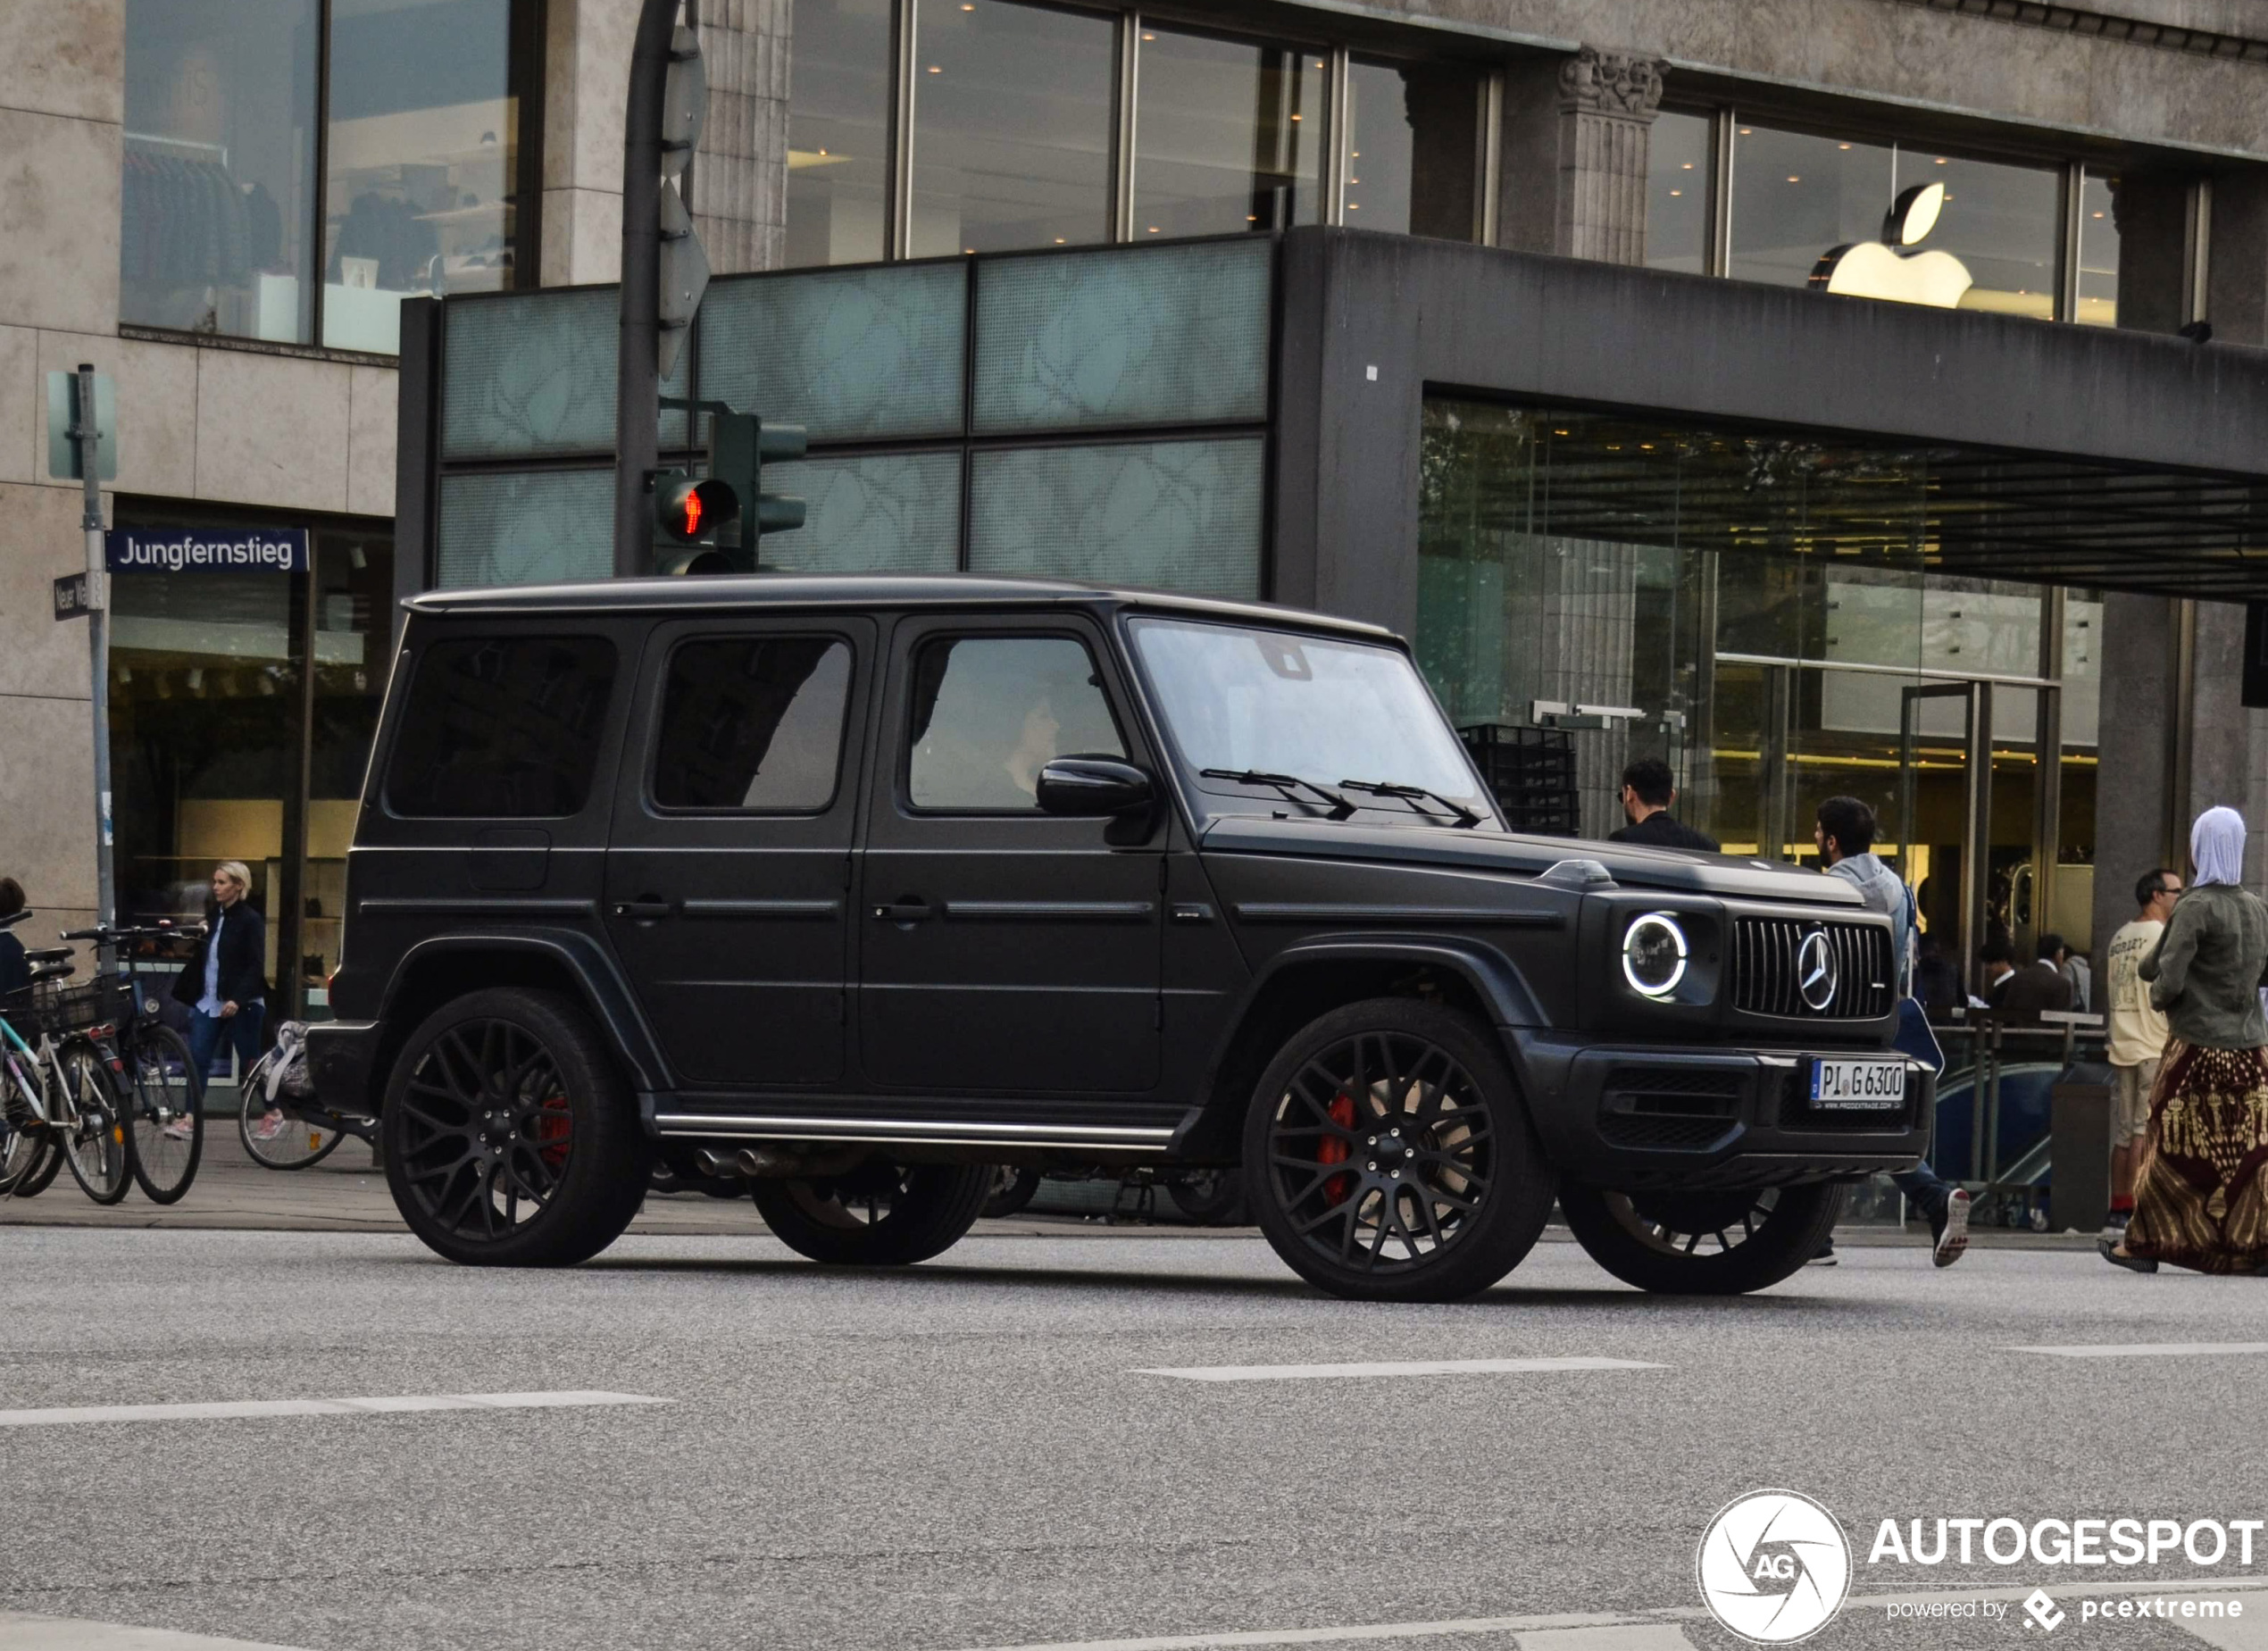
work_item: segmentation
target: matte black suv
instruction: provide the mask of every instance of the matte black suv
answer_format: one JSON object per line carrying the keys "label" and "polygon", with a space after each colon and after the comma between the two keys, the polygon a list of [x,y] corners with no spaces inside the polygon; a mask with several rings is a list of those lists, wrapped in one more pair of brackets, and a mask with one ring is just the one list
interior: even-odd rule
{"label": "matte black suv", "polygon": [[381,1117],[388,1180],[404,1219],[436,1251],[466,1263],[571,1263],[604,1248],[638,1209],[656,1155],[681,1173],[742,1176],[780,1238],[825,1263],[908,1263],[942,1252],[975,1221],[996,1165],[1241,1165],[1255,1216],[1286,1263],[1323,1289],[1351,1297],[1439,1300],[1486,1288],[1522,1259],[1557,1199],[1578,1238],[1613,1273],[1650,1289],[1722,1293],[1776,1282],[1814,1253],[1850,1179],[1912,1165],[1927,1147],[1930,1078],[1893,1054],[1892,933],[1841,880],[1761,862],[1513,835],[1398,639],[1372,627],[1272,607],[1021,580],[771,578],[664,580],[421,596],[409,610],[349,861],[347,956],[309,1046],[325,1104]]}

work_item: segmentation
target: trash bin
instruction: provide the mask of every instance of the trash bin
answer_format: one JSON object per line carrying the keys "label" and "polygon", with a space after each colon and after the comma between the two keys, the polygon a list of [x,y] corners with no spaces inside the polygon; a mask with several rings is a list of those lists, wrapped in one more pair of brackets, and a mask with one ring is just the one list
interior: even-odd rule
{"label": "trash bin", "polygon": [[2050,1192],[2051,1227],[2094,1233],[2104,1226],[2109,1212],[2110,1120],[2114,1092],[2106,1069],[2089,1064],[2074,1064],[2050,1088],[2051,1188]]}

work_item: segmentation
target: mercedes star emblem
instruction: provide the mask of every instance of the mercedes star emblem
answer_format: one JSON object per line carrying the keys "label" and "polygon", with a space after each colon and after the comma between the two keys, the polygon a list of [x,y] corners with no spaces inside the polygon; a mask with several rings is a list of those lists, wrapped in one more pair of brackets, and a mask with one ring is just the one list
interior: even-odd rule
{"label": "mercedes star emblem", "polygon": [[1824,1012],[1833,1003],[1839,983],[1837,962],[1826,931],[1814,929],[1799,944],[1796,956],[1798,990],[1805,1005],[1814,1012]]}

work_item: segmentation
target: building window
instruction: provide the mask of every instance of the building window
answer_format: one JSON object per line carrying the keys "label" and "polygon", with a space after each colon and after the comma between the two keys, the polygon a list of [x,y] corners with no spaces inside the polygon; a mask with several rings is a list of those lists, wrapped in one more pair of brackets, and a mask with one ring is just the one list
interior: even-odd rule
{"label": "building window", "polygon": [[1650,133],[1646,260],[1650,267],[1695,273],[1708,272],[1712,220],[1711,115],[1663,110],[1657,117]]}
{"label": "building window", "polygon": [[797,0],[794,7],[785,262],[791,267],[876,262],[888,255],[887,208],[890,171],[891,0]]}
{"label": "building window", "polygon": [[316,54],[320,24],[317,0],[127,0],[120,317],[129,322],[294,343],[311,341]]}
{"label": "building window", "polygon": [[1868,296],[1909,296],[1922,298],[1924,274],[1958,292],[1958,307],[2055,320],[2063,251],[2061,168],[1980,160],[1897,144],[1867,143],[1780,129],[1743,121],[1734,127],[1729,271],[1732,277],[1791,286],[1807,284],[1824,256],[1839,248],[1881,241],[1891,208],[1904,192],[1919,186],[1944,185],[1943,204],[1932,228],[1874,263],[1880,273],[1868,281]]}
{"label": "building window", "polygon": [[1116,27],[1107,17],[993,0],[946,0],[921,9],[915,55],[911,253],[917,256],[1093,242],[1109,238]]}
{"label": "building window", "polygon": [[[313,528],[307,572],[126,572],[113,577],[110,721],[119,906],[127,921],[200,917],[213,863],[242,860],[254,872],[253,903],[268,917],[270,1002],[279,1018],[327,1018],[323,984],[339,959],[345,906],[345,867],[385,682],[393,592],[393,536],[388,528],[338,521]],[[117,507],[120,526],[220,528],[306,525],[304,517],[279,519],[126,499]]]}
{"label": "building window", "polygon": [[1457,66],[1381,63],[1355,59],[1349,64],[1347,177],[1344,196],[1345,222],[1351,227],[1466,241],[1476,239],[1481,113],[1485,82],[1480,74]]}
{"label": "building window", "polygon": [[405,296],[509,287],[533,217],[518,210],[523,195],[520,115],[534,82],[533,0],[126,0],[126,123],[121,196],[121,320],[129,323],[382,353],[398,349],[398,303]]}
{"label": "building window", "polygon": [[2083,324],[2114,326],[2117,324],[2120,238],[2112,199],[2116,180],[2090,171],[2083,174],[2077,233],[2077,313],[2071,318]]}
{"label": "building window", "polygon": [[1146,28],[1143,31],[1135,136],[1134,238],[1272,230],[1322,221],[1322,182],[1328,59],[1312,50]]}

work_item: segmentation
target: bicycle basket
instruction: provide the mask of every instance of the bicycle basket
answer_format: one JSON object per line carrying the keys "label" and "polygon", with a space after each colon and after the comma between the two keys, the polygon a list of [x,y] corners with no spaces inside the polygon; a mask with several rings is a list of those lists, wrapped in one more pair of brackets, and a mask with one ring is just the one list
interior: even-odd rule
{"label": "bicycle basket", "polygon": [[118,1025],[130,1019],[136,1007],[133,982],[124,975],[106,974],[77,984],[44,983],[11,993],[0,1003],[0,1012],[28,1041],[43,1033],[58,1038],[100,1025]]}

